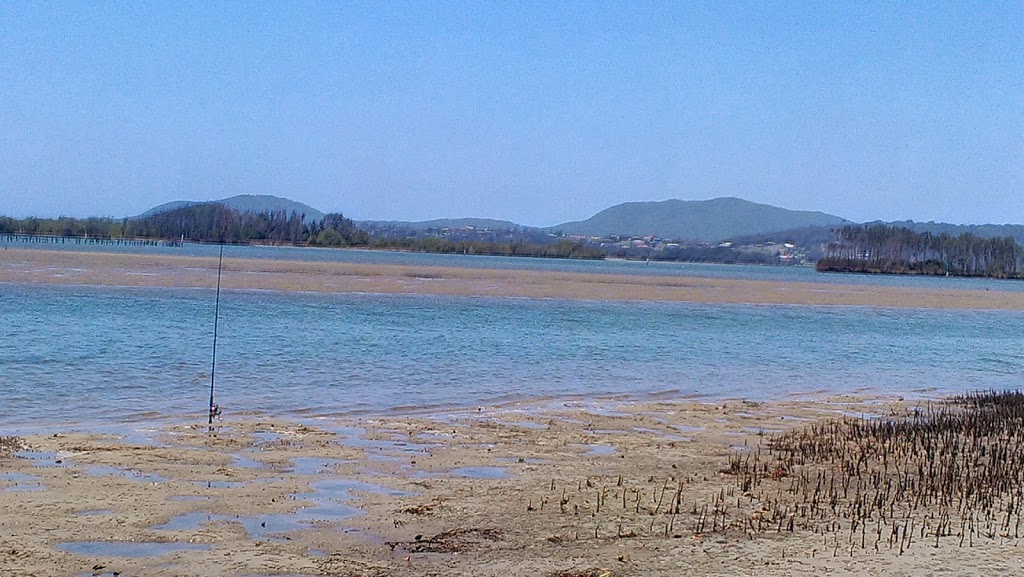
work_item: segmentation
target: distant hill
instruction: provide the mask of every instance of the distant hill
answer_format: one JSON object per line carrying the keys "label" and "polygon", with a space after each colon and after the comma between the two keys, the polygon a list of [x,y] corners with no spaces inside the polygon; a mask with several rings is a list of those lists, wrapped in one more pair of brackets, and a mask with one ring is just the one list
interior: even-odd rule
{"label": "distant hill", "polygon": [[131,218],[138,219],[145,218],[153,215],[178,209],[202,203],[201,202],[195,201],[171,201],[152,208],[143,213]]}
{"label": "distant hill", "polygon": [[481,218],[451,218],[449,219],[438,219],[423,221],[359,221],[355,223],[357,227],[366,229],[385,228],[405,228],[415,230],[424,230],[430,228],[464,228],[468,227],[481,228],[488,228],[494,230],[513,230],[530,227],[524,227],[516,223],[509,221]]}
{"label": "distant hill", "polygon": [[679,240],[706,242],[717,242],[739,237],[815,226],[830,227],[849,222],[840,217],[820,212],[790,210],[730,197],[701,201],[668,200],[659,202],[630,202],[610,207],[583,221],[564,223],[550,229],[572,235],[603,236],[616,234],[634,236],[652,235]]}
{"label": "distant hill", "polygon": [[224,205],[244,213],[249,212],[257,213],[283,211],[289,214],[293,212],[306,215],[303,220],[307,223],[324,219],[324,213],[303,203],[284,198],[268,195],[239,195],[223,199],[211,201],[172,201],[153,208],[134,218],[143,218],[168,211],[195,205],[211,203]]}

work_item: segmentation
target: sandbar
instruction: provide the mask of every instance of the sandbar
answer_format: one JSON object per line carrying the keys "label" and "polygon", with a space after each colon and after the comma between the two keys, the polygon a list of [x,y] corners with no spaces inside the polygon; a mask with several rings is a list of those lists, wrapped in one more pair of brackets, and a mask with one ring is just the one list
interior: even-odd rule
{"label": "sandbar", "polygon": [[[806,282],[789,282],[710,278],[602,274],[496,269],[225,258],[222,283],[224,289],[348,293],[363,293],[633,301],[653,301],[731,304],[809,305],[922,308],[935,309],[1024,310],[1024,292],[949,289]],[[207,257],[60,251],[16,248],[0,251],[0,282],[142,287],[211,288],[216,286],[217,259]]]}

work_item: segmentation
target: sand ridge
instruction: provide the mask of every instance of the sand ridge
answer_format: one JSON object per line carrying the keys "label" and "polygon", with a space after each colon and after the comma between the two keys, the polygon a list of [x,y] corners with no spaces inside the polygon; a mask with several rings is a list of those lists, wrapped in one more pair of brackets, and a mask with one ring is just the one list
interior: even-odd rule
{"label": "sand ridge", "polygon": [[[761,281],[736,279],[600,274],[494,269],[225,258],[223,282],[224,289],[350,293],[367,293],[637,301],[652,301],[730,304],[813,305],[995,310],[1024,310],[1024,292],[942,289],[824,283]],[[129,253],[124,254],[16,249],[0,250],[0,282],[65,284],[142,287],[215,288],[217,258]]]}

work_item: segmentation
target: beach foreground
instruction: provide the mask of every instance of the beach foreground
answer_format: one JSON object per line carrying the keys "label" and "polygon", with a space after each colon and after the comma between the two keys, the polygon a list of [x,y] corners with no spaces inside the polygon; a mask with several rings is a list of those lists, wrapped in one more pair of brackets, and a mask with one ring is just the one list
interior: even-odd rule
{"label": "beach foreground", "polygon": [[[826,283],[759,281],[739,279],[601,274],[499,269],[224,258],[223,287],[227,289],[345,293],[412,294],[634,301],[652,301],[738,304],[814,305],[1006,310],[1024,310],[1024,292],[968,290]],[[0,282],[130,287],[212,288],[217,284],[217,258],[127,253],[74,252],[16,248],[0,251]]]}
{"label": "beach foreground", "polygon": [[[853,524],[840,513],[769,517],[788,497],[799,472],[772,463],[766,444],[772,435],[845,415],[902,418],[923,406],[898,399],[874,400],[846,397],[761,404],[738,400],[713,403],[677,401],[593,404],[570,400],[422,415],[325,419],[300,424],[250,416],[230,417],[210,431],[204,421],[171,424],[145,436],[54,431],[5,442],[0,468],[0,575],[396,575],[524,575],[577,576],[837,574],[850,575],[1010,574],[1020,569],[1024,552],[1014,528],[995,529],[999,522],[960,524],[917,507],[907,520]],[[752,486],[747,472],[764,470]]]}

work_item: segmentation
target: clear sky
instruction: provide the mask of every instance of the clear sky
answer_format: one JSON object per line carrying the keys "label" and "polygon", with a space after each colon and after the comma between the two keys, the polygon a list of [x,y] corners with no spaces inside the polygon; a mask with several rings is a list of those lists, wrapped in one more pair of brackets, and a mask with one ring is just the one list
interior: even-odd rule
{"label": "clear sky", "polygon": [[1024,223],[1024,4],[1020,0],[852,2],[549,1],[467,2],[30,2],[0,1],[0,214],[11,216],[130,216],[172,199],[207,200],[240,194],[274,194],[359,219],[417,220],[466,216],[500,218],[535,227],[582,219],[618,202],[734,196],[793,209],[820,210],[855,220],[933,220],[960,223]]}

